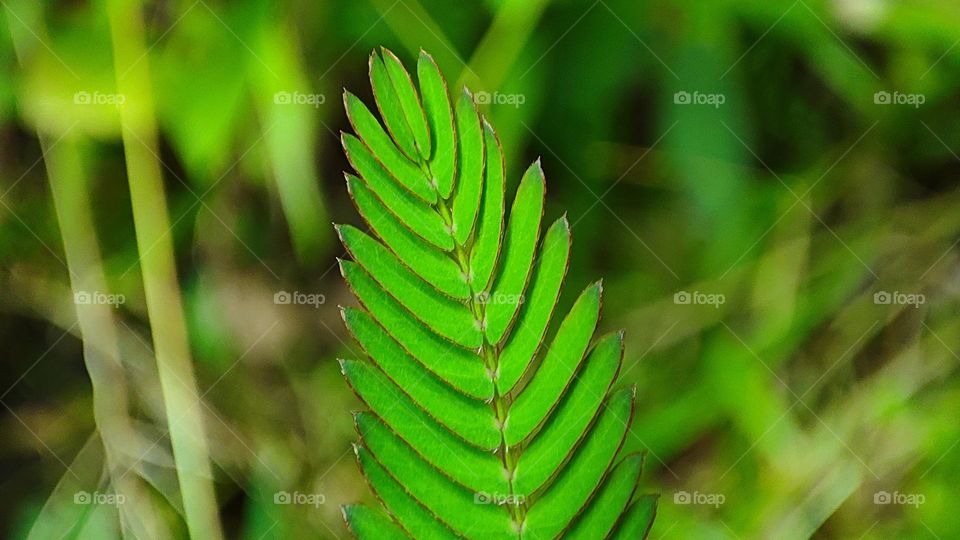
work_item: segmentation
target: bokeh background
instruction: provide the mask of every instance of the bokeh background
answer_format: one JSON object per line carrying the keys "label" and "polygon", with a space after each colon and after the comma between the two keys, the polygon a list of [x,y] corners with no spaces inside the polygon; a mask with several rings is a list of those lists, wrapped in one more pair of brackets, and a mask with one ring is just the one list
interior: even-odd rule
{"label": "bokeh background", "polygon": [[[351,410],[360,406],[340,377],[336,359],[359,354],[343,330],[337,306],[352,303],[334,264],[342,254],[330,222],[360,222],[345,193],[339,131],[348,129],[340,98],[344,86],[370,102],[366,59],[373,47],[388,46],[410,66],[421,47],[432,53],[450,80],[474,89],[506,148],[510,191],[529,162],[541,156],[548,181],[548,219],[567,211],[573,227],[574,253],[561,310],[595,278],[605,277],[604,330],[627,329],[624,380],[639,384],[639,400],[628,448],[648,450],[642,489],[662,494],[653,538],[960,538],[960,325],[960,121],[960,4],[951,1],[819,0],[754,1],[520,0],[162,1],[114,0],[66,1],[1,0],[0,18],[0,470],[2,535],[17,538],[107,538],[121,536],[118,517],[151,524],[158,537],[186,535],[156,352],[188,347],[198,401],[181,401],[189,417],[202,419],[222,525],[230,538],[346,538],[338,505],[372,499],[353,462]],[[284,291],[308,299],[299,305],[274,302]],[[108,498],[119,486],[136,495],[114,505]],[[150,289],[160,309],[147,311]]]}

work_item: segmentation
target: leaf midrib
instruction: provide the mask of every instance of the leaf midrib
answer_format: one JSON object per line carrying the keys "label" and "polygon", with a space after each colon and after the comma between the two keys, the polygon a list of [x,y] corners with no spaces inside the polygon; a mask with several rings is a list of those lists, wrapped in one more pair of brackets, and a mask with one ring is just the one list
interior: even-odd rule
{"label": "leaf midrib", "polygon": [[[509,446],[506,441],[505,427],[509,409],[512,402],[512,395],[509,391],[502,395],[496,385],[496,375],[499,371],[499,351],[496,345],[490,343],[486,334],[485,322],[486,316],[484,304],[476,301],[480,294],[489,292],[487,289],[492,287],[493,280],[486,284],[483,290],[478,291],[474,287],[473,279],[468,281],[471,294],[467,301],[468,306],[475,318],[475,322],[480,325],[483,338],[479,353],[484,362],[489,377],[494,384],[494,393],[491,403],[497,421],[500,443],[497,453],[508,475],[509,496],[512,501],[515,494],[513,478],[522,449],[522,445]],[[456,262],[465,275],[469,276],[471,256],[475,238],[471,238],[467,244],[462,246],[455,241],[451,258]],[[521,499],[518,504],[509,505],[515,528],[519,536],[527,509],[526,499]],[[451,209],[444,198],[438,194],[436,210],[447,226],[452,228],[453,224]],[[429,162],[424,162],[420,165],[425,168],[430,178],[434,178]],[[517,450],[516,455],[510,450]],[[455,196],[456,189],[450,198]]]}

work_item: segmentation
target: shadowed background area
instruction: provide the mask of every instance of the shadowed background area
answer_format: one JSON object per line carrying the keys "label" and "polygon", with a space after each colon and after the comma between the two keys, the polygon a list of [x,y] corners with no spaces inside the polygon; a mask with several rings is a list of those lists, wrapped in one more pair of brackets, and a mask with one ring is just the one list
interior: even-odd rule
{"label": "shadowed background area", "polygon": [[604,316],[599,331],[627,330],[624,379],[638,384],[638,405],[627,449],[648,451],[641,490],[662,494],[651,538],[959,538],[960,408],[960,184],[960,5],[946,0],[904,4],[880,0],[782,1],[491,0],[455,3],[421,0],[88,2],[1,0],[0,18],[0,434],[1,525],[6,536],[42,538],[185,537],[188,525],[183,500],[204,501],[204,489],[215,491],[221,526],[229,538],[346,538],[339,505],[372,498],[354,463],[351,410],[361,407],[340,376],[337,360],[362,354],[343,329],[338,304],[354,304],[335,267],[341,249],[330,222],[361,224],[345,190],[339,131],[349,130],[340,97],[344,86],[372,105],[366,61],[374,47],[388,46],[410,67],[421,47],[431,53],[454,87],[466,84],[501,136],[511,193],[527,165],[540,156],[547,178],[547,220],[567,211],[575,243],[559,314],[567,310],[583,286],[604,277]]}

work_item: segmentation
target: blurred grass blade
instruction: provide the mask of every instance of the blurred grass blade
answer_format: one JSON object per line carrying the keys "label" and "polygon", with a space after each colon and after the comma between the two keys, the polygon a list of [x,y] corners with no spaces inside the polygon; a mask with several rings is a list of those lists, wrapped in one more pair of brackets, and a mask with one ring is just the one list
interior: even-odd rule
{"label": "blurred grass blade", "polygon": [[199,401],[176,272],[166,201],[157,149],[157,139],[148,60],[145,48],[141,3],[137,0],[107,0],[106,7],[111,34],[118,91],[125,96],[127,105],[121,109],[124,148],[136,234],[147,304],[170,435],[185,509],[187,527],[192,537],[215,540],[222,537],[202,416],[197,406]]}

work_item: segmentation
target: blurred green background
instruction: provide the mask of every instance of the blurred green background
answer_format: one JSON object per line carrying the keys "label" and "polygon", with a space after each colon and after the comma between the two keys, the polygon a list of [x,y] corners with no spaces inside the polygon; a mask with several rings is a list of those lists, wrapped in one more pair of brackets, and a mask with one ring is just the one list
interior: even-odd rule
{"label": "blurred green background", "polygon": [[[880,0],[784,1],[492,0],[457,3],[421,0],[91,2],[2,0],[0,14],[0,428],[3,535],[15,538],[108,538],[121,535],[118,517],[159,537],[184,537],[186,528],[155,352],[158,333],[188,348],[200,403],[187,402],[184,415],[202,418],[222,525],[229,538],[346,538],[338,505],[372,499],[353,462],[351,410],[360,406],[341,379],[335,358],[359,355],[342,327],[337,305],[353,303],[334,266],[341,251],[330,223],[360,223],[344,189],[339,131],[348,129],[340,98],[344,86],[371,103],[366,61],[373,47],[388,46],[410,65],[421,47],[432,53],[448,77],[474,89],[504,144],[511,190],[528,163],[540,155],[548,178],[548,217],[568,212],[575,239],[562,310],[588,282],[605,277],[604,330],[627,329],[624,379],[639,384],[639,403],[628,448],[648,450],[643,490],[662,493],[652,538],[960,538],[960,355],[960,184],[960,3],[944,0],[903,3]],[[313,295],[306,305],[275,303],[282,292]],[[136,497],[114,505],[107,496],[122,483]]]}

